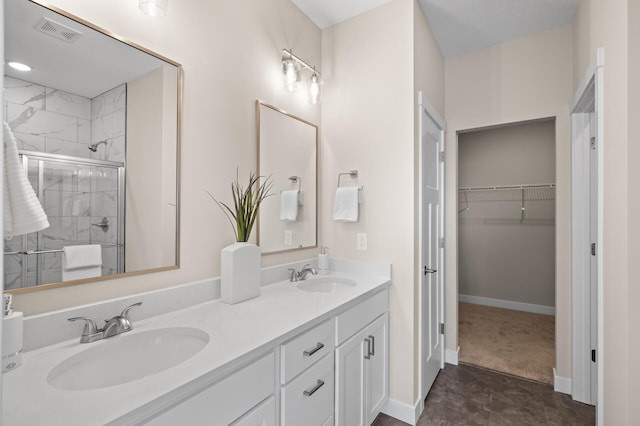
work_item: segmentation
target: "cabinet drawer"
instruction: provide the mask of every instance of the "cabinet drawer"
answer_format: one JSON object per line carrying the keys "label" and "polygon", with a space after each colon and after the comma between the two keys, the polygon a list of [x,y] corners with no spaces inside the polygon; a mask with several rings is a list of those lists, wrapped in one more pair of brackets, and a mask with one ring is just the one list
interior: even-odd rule
{"label": "cabinet drawer", "polygon": [[281,345],[281,384],[287,383],[292,379],[311,365],[333,351],[333,328],[331,320],[328,320],[318,326],[308,331]]}
{"label": "cabinet drawer", "polygon": [[336,316],[336,347],[388,310],[388,289],[380,292],[343,313]]}
{"label": "cabinet drawer", "polygon": [[271,397],[233,423],[232,426],[275,426],[276,409],[275,404],[275,397],[271,395]]}
{"label": "cabinet drawer", "polygon": [[272,394],[275,386],[275,357],[273,352],[266,356],[234,373],[230,376],[212,385],[189,399],[165,412],[146,424],[157,426],[164,426],[187,425],[192,426],[203,425],[228,425]]}
{"label": "cabinet drawer", "polygon": [[281,425],[286,426],[322,426],[333,416],[334,406],[334,363],[333,354],[329,354],[288,384],[282,387],[281,394]]}

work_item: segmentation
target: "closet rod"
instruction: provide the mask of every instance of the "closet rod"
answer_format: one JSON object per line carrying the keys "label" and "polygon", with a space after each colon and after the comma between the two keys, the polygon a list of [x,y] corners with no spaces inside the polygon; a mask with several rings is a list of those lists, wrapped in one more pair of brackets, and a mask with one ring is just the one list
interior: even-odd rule
{"label": "closet rod", "polygon": [[458,191],[472,192],[473,191],[486,191],[509,190],[513,190],[545,188],[553,189],[557,185],[548,183],[546,184],[538,184],[516,185],[492,186],[463,187],[458,188]]}

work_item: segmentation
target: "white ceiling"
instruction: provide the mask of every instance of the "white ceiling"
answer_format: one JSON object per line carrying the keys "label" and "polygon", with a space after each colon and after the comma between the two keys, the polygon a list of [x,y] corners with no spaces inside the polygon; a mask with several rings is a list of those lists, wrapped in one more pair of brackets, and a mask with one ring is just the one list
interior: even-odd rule
{"label": "white ceiling", "polygon": [[[574,18],[579,0],[418,0],[444,56],[453,56],[554,28],[572,22]],[[322,29],[333,25],[388,2],[388,0],[291,0]]]}
{"label": "white ceiling", "polygon": [[[12,0],[4,3],[5,27],[5,59],[25,63],[33,67],[32,71],[26,73],[13,70],[5,64],[4,71],[6,75],[90,98],[94,97],[121,84],[141,76],[162,65],[162,61],[154,57],[36,4],[25,0]],[[68,43],[37,31],[35,28],[44,16],[83,34],[74,43]]]}

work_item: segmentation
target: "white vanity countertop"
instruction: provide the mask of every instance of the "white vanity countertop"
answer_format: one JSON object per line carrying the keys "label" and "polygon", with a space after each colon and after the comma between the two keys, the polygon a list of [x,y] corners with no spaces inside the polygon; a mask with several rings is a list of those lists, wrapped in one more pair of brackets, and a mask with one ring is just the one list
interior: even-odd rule
{"label": "white vanity countertop", "polygon": [[82,351],[100,345],[107,345],[119,336],[88,344],[77,343],[79,338],[25,353],[22,367],[3,375],[3,416],[4,426],[70,425],[130,424],[142,415],[165,405],[170,401],[220,377],[266,350],[276,342],[293,337],[304,326],[317,323],[379,291],[391,284],[389,278],[336,273],[329,275],[357,281],[357,286],[341,288],[333,293],[310,293],[295,288],[293,283],[286,281],[262,287],[260,297],[234,305],[229,305],[216,300],[133,323],[136,329],[126,334],[167,327],[193,327],[206,331],[210,336],[210,341],[204,349],[184,362],[166,370],[129,383],[96,390],[66,391],[55,389],[47,383],[47,375],[57,364]]}

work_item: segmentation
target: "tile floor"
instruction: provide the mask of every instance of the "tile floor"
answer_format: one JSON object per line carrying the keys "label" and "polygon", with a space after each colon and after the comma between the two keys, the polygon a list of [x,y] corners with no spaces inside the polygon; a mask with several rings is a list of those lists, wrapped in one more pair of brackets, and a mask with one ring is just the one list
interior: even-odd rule
{"label": "tile floor", "polygon": [[[578,426],[595,424],[595,408],[573,401],[570,396],[554,392],[551,386],[476,367],[464,365],[454,366],[448,364],[439,374],[426,400],[425,409],[418,422],[417,426],[438,425],[519,425],[573,425]],[[403,426],[405,423],[382,414],[373,422],[373,426]]]}

